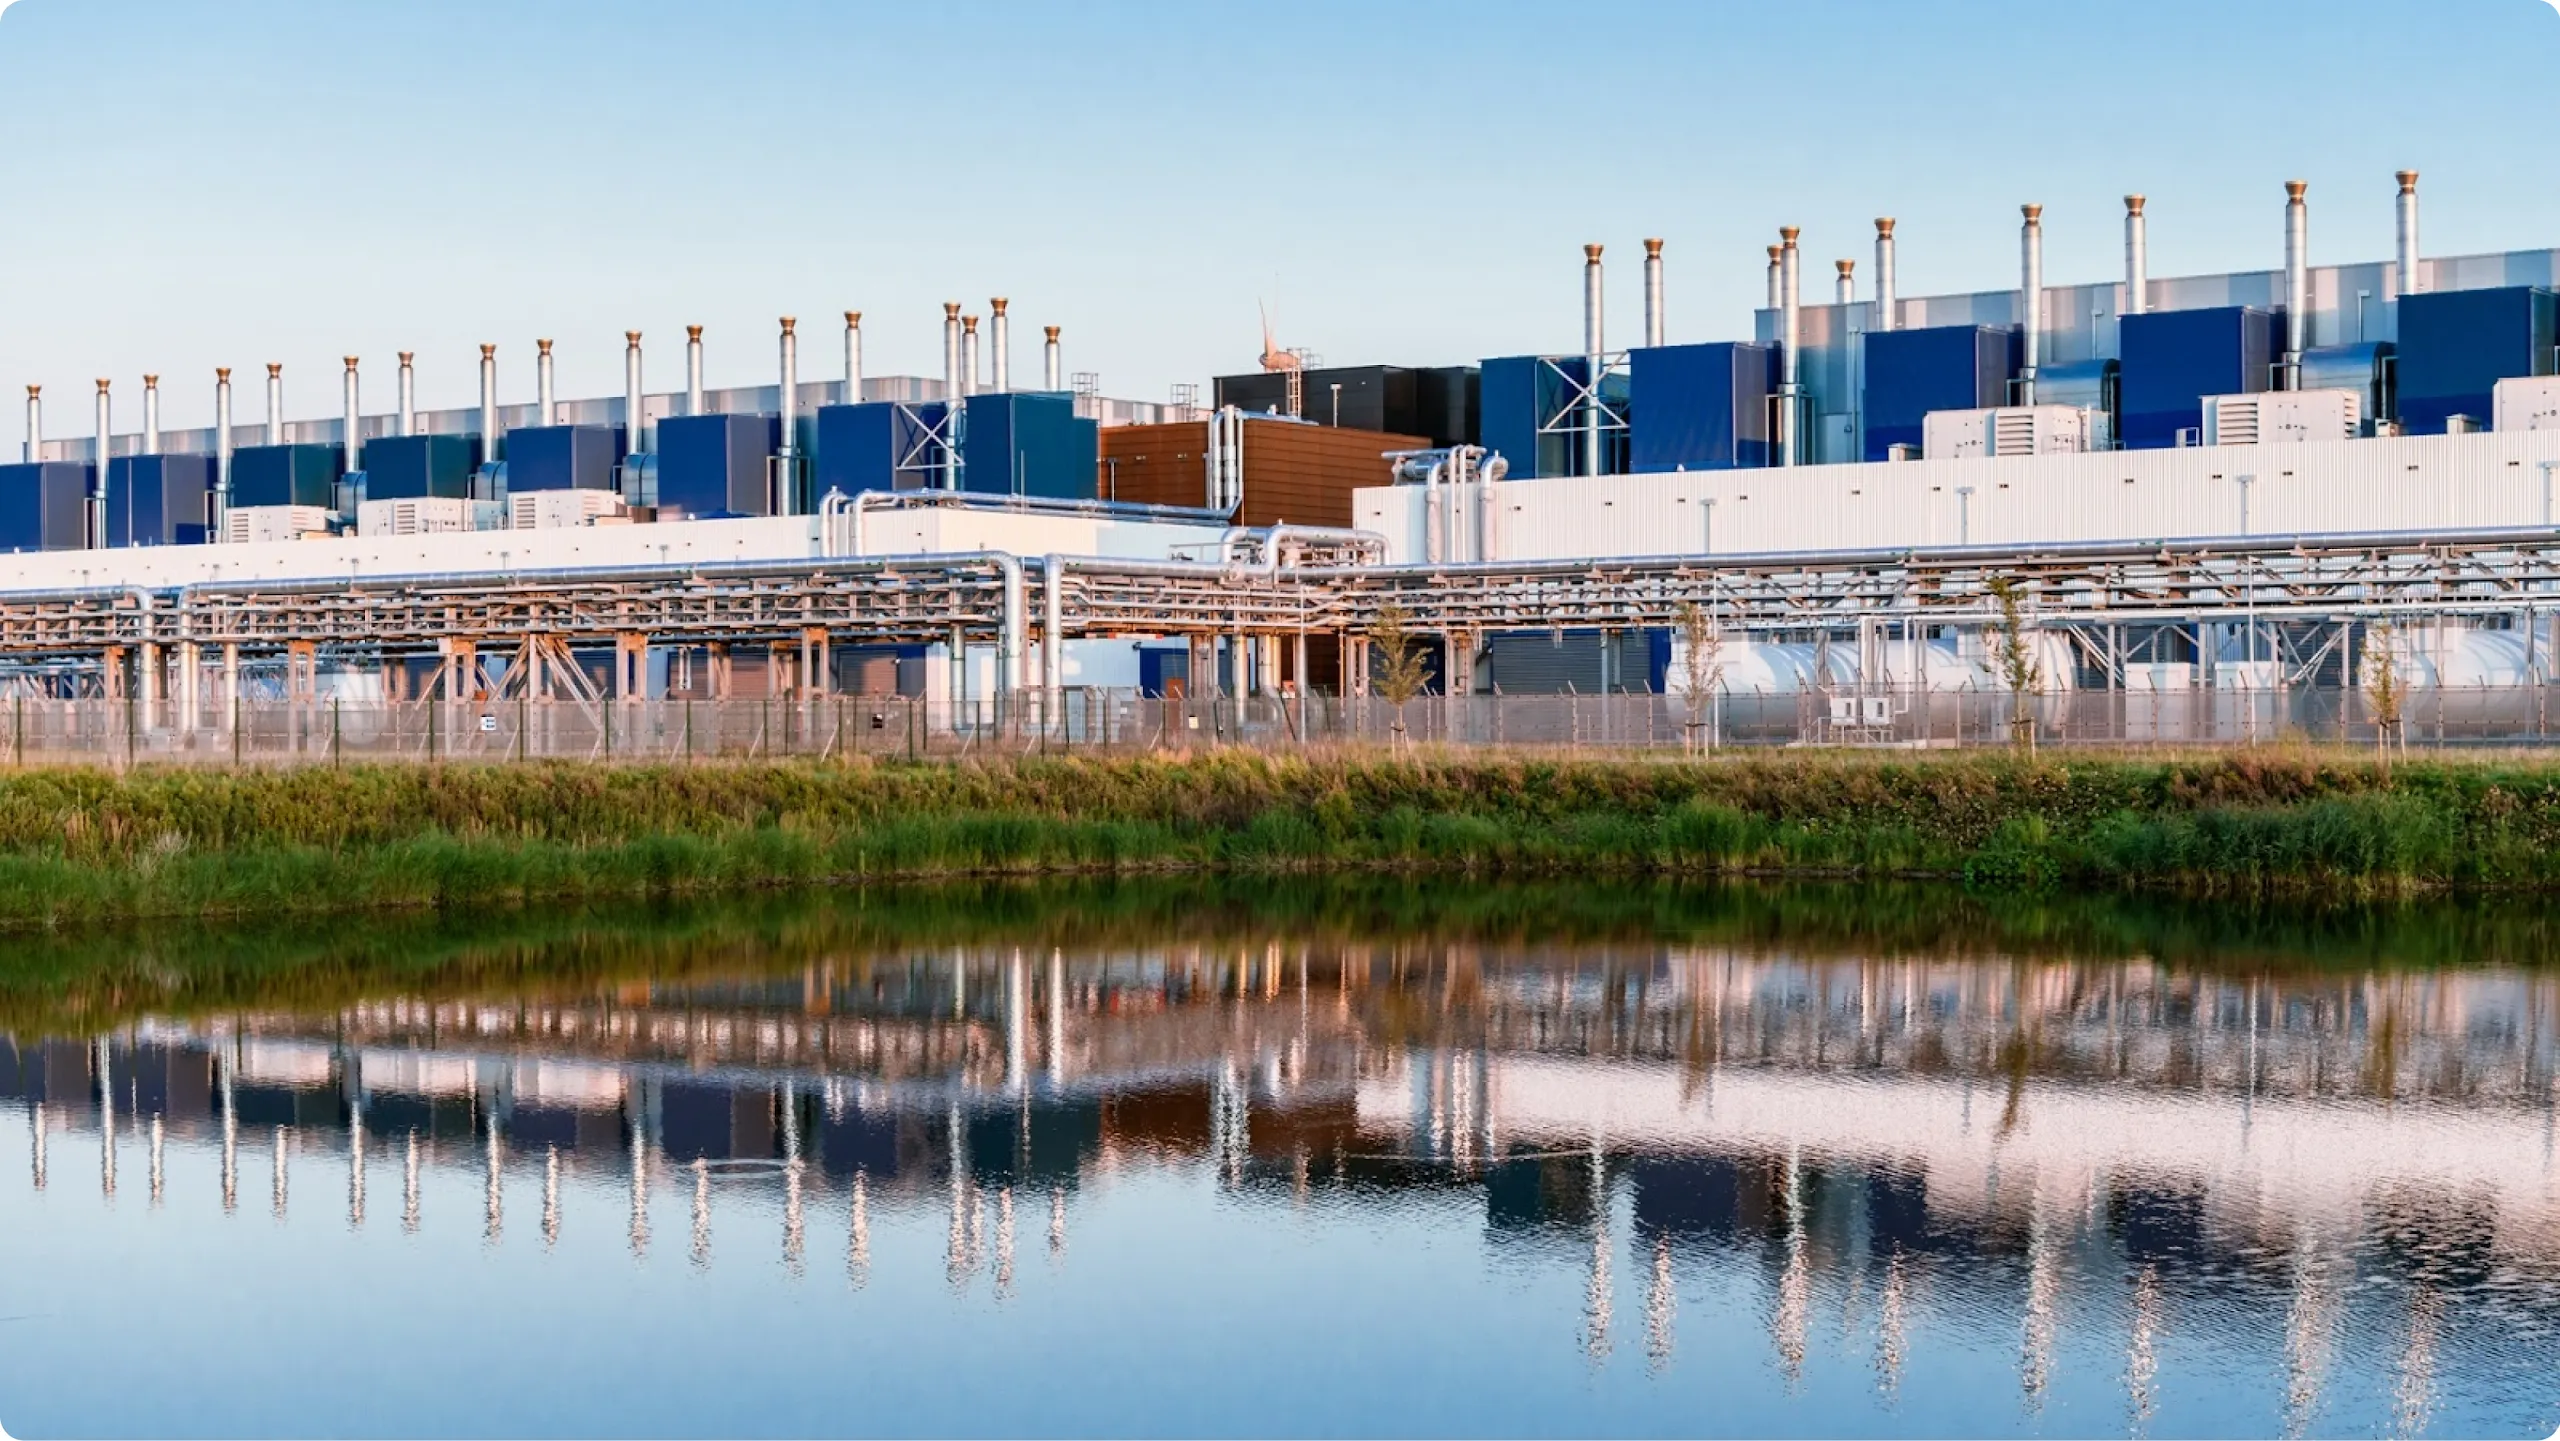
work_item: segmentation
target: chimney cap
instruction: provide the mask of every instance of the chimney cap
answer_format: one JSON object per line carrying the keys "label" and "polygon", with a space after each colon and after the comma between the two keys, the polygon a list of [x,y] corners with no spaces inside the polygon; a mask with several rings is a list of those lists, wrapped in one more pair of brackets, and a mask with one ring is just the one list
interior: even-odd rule
{"label": "chimney cap", "polygon": [[1647,238],[1642,242],[1648,259],[1659,258],[1664,244],[1663,240],[1659,238]]}
{"label": "chimney cap", "polygon": [[1587,264],[1599,264],[1603,251],[1603,246],[1599,244],[1584,244],[1583,249]]}
{"label": "chimney cap", "polygon": [[1856,263],[1854,259],[1842,258],[1835,261],[1836,270],[1840,276],[1847,277],[1852,274]]}
{"label": "chimney cap", "polygon": [[494,359],[498,347],[494,344],[484,344],[480,346],[481,355],[484,361]]}
{"label": "chimney cap", "polygon": [[2140,193],[2130,193],[2123,198],[2128,214],[2138,216],[2143,214],[2146,203],[2146,197]]}
{"label": "chimney cap", "polygon": [[2300,201],[2304,199],[2307,188],[2307,182],[2302,180],[2290,180],[2285,183],[2285,189],[2289,201]]}
{"label": "chimney cap", "polygon": [[790,316],[784,316],[779,319],[782,334],[788,336],[795,333],[796,323],[796,317]]}
{"label": "chimney cap", "polygon": [[685,326],[688,341],[698,342],[701,338],[704,327],[697,324]]}
{"label": "chimney cap", "polygon": [[2413,193],[2419,178],[2419,172],[2413,168],[2396,172],[2396,177],[2401,194]]}
{"label": "chimney cap", "polygon": [[961,308],[960,302],[945,302],[943,306],[945,313],[946,323],[954,321],[958,318]]}
{"label": "chimney cap", "polygon": [[108,392],[111,383],[109,379],[101,378],[96,381],[98,391],[102,394]]}
{"label": "chimney cap", "polygon": [[975,315],[962,316],[962,325],[965,333],[974,335],[978,329],[979,317]]}
{"label": "chimney cap", "polygon": [[1895,217],[1876,217],[1874,224],[1879,237],[1889,237],[1893,235],[1896,223]]}
{"label": "chimney cap", "polygon": [[1780,227],[1780,233],[1782,244],[1782,249],[1794,248],[1801,234],[1801,227],[1789,225]]}
{"label": "chimney cap", "polygon": [[857,310],[848,310],[843,313],[847,328],[858,328],[861,317],[861,312]]}
{"label": "chimney cap", "polygon": [[1053,342],[1057,340],[1061,332],[1061,327],[1057,325],[1049,325],[1044,327],[1045,338],[1049,341]]}
{"label": "chimney cap", "polygon": [[2021,205],[2021,213],[2028,225],[2039,224],[2043,207],[2040,203],[2027,203]]}
{"label": "chimney cap", "polygon": [[413,362],[415,353],[411,351],[402,351],[397,353],[400,363],[404,366],[408,366]]}
{"label": "chimney cap", "polygon": [[268,363],[266,369],[270,379],[279,378],[283,367],[282,363]]}
{"label": "chimney cap", "polygon": [[[227,384],[231,375],[231,367],[216,367],[216,374],[218,383]],[[37,387],[30,387],[31,394]]]}
{"label": "chimney cap", "polygon": [[1783,252],[1783,245],[1772,244],[1767,247],[1767,254],[1770,261],[1774,266],[1780,259]]}
{"label": "chimney cap", "polygon": [[142,377],[146,388],[156,388],[160,377],[155,373],[147,373]]}
{"label": "chimney cap", "polygon": [[359,357],[352,355],[343,357],[345,366],[349,370],[355,370],[359,362]]}
{"label": "chimney cap", "polygon": [[[35,398],[40,396],[41,388],[41,384],[29,384],[26,388],[30,398]],[[218,372],[226,374],[228,372]]]}
{"label": "chimney cap", "polygon": [[538,353],[546,356],[552,353],[553,343],[552,339],[537,339]]}
{"label": "chimney cap", "polygon": [[638,330],[630,330],[625,332],[627,344],[635,347],[641,342],[642,332]]}
{"label": "chimney cap", "polygon": [[1005,315],[1009,303],[1008,297],[994,297],[990,299],[991,312],[996,315]]}

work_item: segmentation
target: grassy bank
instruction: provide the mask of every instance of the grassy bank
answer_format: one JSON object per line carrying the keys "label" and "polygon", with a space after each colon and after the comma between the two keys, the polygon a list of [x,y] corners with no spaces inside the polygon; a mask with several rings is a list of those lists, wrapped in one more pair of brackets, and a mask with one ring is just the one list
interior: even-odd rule
{"label": "grassy bank", "polygon": [[1194,760],[1035,760],[977,765],[839,765],[368,767],[274,771],[28,772],[0,779],[0,925],[32,927],[139,916],[276,915],[686,894],[793,884],[998,873],[1411,871],[1519,876],[1785,874],[1960,878],[1977,889],[2156,888],[2203,894],[2396,893],[2447,887],[2560,889],[2560,764],[2453,761],[2377,767],[2343,755],[2253,752],[2184,759],[1930,755],[1896,758],[1784,755],[1689,765],[1651,761],[1216,757]]}

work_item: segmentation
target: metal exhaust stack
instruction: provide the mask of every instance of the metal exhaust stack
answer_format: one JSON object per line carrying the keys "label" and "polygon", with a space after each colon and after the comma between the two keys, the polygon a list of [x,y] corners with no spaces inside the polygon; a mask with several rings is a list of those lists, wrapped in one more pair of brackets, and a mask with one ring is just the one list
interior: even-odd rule
{"label": "metal exhaust stack", "polygon": [[1800,322],[1799,227],[1781,227],[1782,244],[1779,248],[1779,340],[1781,347],[1781,377],[1778,446],[1781,466],[1801,465],[1797,432],[1798,412],[1800,408]]}
{"label": "metal exhaust stack", "polygon": [[961,355],[959,303],[945,302],[944,341],[944,400],[955,407],[961,395]]}
{"label": "metal exhaust stack", "polygon": [[418,433],[414,380],[414,352],[399,351],[397,434],[410,437]]}
{"label": "metal exhaust stack", "polygon": [[2022,216],[2020,313],[2022,320],[2022,363],[2018,386],[2018,404],[2030,406],[2036,404],[2036,381],[2041,359],[2043,312],[2041,204],[2026,204],[2021,207]]}
{"label": "metal exhaust stack", "polygon": [[40,459],[41,435],[41,384],[29,384],[27,388],[25,463],[34,464]]}
{"label": "metal exhaust stack", "polygon": [[501,437],[498,414],[496,360],[497,347],[493,344],[483,344],[480,348],[480,431],[483,444],[483,463],[492,464],[499,462]]}
{"label": "metal exhaust stack", "polygon": [[146,373],[144,380],[144,415],[141,454],[154,457],[160,453],[159,403],[158,375]]}
{"label": "metal exhaust stack", "polygon": [[799,452],[796,442],[797,402],[796,318],[789,316],[780,317],[779,356],[780,373],[778,479],[775,513],[785,515],[796,514],[796,486]]}
{"label": "metal exhaust stack", "polygon": [[979,390],[979,345],[978,332],[979,316],[969,315],[962,317],[961,393],[965,396],[976,395]]}
{"label": "metal exhaust stack", "polygon": [[625,460],[645,451],[644,432],[646,417],[641,343],[642,331],[626,331]]}
{"label": "metal exhaust stack", "polygon": [[549,339],[537,339],[537,425],[548,427],[556,423],[556,394],[554,376],[553,341]]}
{"label": "metal exhaust stack", "polygon": [[358,356],[344,356],[342,445],[344,449],[344,471],[360,470],[360,425]]}
{"label": "metal exhaust stack", "polygon": [[2285,275],[2287,316],[2280,389],[2299,390],[2301,357],[2311,340],[2310,288],[2307,261],[2307,181],[2286,181]]}
{"label": "metal exhaust stack", "polygon": [[233,443],[231,373],[229,367],[218,367],[215,403],[215,518],[218,523],[228,512],[231,489],[231,466]]}
{"label": "metal exhaust stack", "polygon": [[2403,170],[2396,173],[2399,189],[2395,204],[2397,264],[2396,295],[2406,296],[2420,293],[2419,279],[2420,261],[2418,200],[2416,190],[2419,172],[2415,170]]}
{"label": "metal exhaust stack", "polygon": [[990,390],[999,394],[1009,392],[1009,344],[1008,299],[1001,297],[991,298],[990,333]]}
{"label": "metal exhaust stack", "polygon": [[1855,304],[1854,271],[1855,260],[1846,258],[1836,260],[1835,304],[1846,307]]}
{"label": "metal exhaust stack", "polygon": [[1663,239],[1645,239],[1644,284],[1644,330],[1646,347],[1658,347],[1665,343],[1664,275],[1662,255]]}
{"label": "metal exhaust stack", "polygon": [[111,413],[110,380],[102,378],[96,381],[95,418],[96,427],[95,468],[95,494],[90,503],[90,547],[102,548],[109,542],[106,517],[109,491],[109,468],[111,457]]}
{"label": "metal exhaust stack", "polygon": [[1897,328],[1894,230],[1896,222],[1893,217],[1879,217],[1874,221],[1877,232],[1875,254],[1875,294],[1877,310],[1873,330],[1891,331]]}
{"label": "metal exhaust stack", "polygon": [[1586,244],[1584,250],[1586,260],[1584,295],[1585,312],[1584,345],[1586,395],[1583,410],[1583,473],[1587,476],[1602,475],[1602,414],[1600,396],[1604,347],[1602,245]]}
{"label": "metal exhaust stack", "polygon": [[704,413],[705,399],[704,395],[702,325],[687,325],[687,416],[698,416]]}
{"label": "metal exhaust stack", "polygon": [[282,397],[281,386],[282,363],[268,363],[267,371],[265,435],[264,444],[277,445],[283,443]]}
{"label": "metal exhaust stack", "polygon": [[2129,194],[2124,199],[2127,213],[2125,223],[2125,293],[2119,315],[2140,315],[2148,312],[2147,275],[2147,235],[2145,213],[2146,198],[2140,194]]}
{"label": "metal exhaust stack", "polygon": [[1044,327],[1043,385],[1045,390],[1054,393],[1063,389],[1062,362],[1060,344],[1061,326],[1052,325]]}
{"label": "metal exhaust stack", "polygon": [[1782,270],[1783,246],[1772,245],[1767,248],[1767,295],[1765,308],[1774,313],[1781,309],[1783,301]]}
{"label": "metal exhaust stack", "polygon": [[842,400],[845,404],[859,404],[862,398],[862,362],[860,329],[860,311],[846,311],[844,315],[845,324],[844,345],[844,388]]}

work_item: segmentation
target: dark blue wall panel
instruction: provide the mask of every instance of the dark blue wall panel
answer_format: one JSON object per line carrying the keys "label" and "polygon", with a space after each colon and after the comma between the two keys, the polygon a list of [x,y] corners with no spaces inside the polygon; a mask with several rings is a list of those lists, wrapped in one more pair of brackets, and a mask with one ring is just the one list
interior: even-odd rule
{"label": "dark blue wall panel", "polygon": [[0,465],[0,551],[71,550],[85,547],[91,470],[86,463],[57,461]]}
{"label": "dark blue wall panel", "polygon": [[2399,300],[2397,355],[2398,411],[2408,433],[2443,433],[2452,415],[2469,415],[2486,427],[2492,417],[2493,386],[2497,380],[2553,372],[2554,293],[2532,287],[2432,292]]}
{"label": "dark blue wall panel", "polygon": [[231,465],[231,505],[237,508],[292,505],[334,508],[336,482],[343,471],[342,452],[336,444],[284,444],[240,448],[233,453]]}
{"label": "dark blue wall panel", "polygon": [[509,493],[573,489],[615,490],[614,471],[623,451],[621,427],[601,425],[562,425],[513,429],[506,433],[507,487]]}
{"label": "dark blue wall panel", "polygon": [[1776,379],[1776,351],[1751,343],[1716,343],[1643,348],[1630,352],[1631,470],[1637,473],[1762,467],[1769,463],[1769,398]]}
{"label": "dark blue wall panel", "polygon": [[215,479],[215,463],[211,456],[176,454],[120,457],[110,460],[106,510],[106,544],[116,547],[204,543],[208,539],[209,501]]}
{"label": "dark blue wall panel", "polygon": [[708,415],[666,418],[658,424],[658,497],[660,506],[694,518],[763,515],[773,510],[767,477],[768,463],[778,449],[779,427],[777,417],[760,415]]}
{"label": "dark blue wall panel", "polygon": [[2168,448],[2176,445],[2180,429],[2201,429],[2204,396],[2253,393],[2268,389],[2269,365],[2282,338],[2279,315],[2252,307],[2219,307],[2195,310],[2149,312],[2120,318],[2120,444],[2127,449]]}
{"label": "dark blue wall panel", "polygon": [[1980,326],[1944,326],[1866,334],[1863,401],[1864,460],[1888,460],[1893,445],[1922,445],[1924,416],[1932,412],[1980,409],[2007,405],[2020,362],[2020,338],[2014,330]]}
{"label": "dark blue wall panel", "polygon": [[375,438],[366,442],[362,450],[367,499],[470,498],[473,474],[479,463],[479,444],[476,437],[457,435],[412,435]]}
{"label": "dark blue wall panel", "polygon": [[963,438],[963,484],[974,493],[1084,500],[1095,498],[1099,429],[1093,420],[1075,416],[1070,394],[1010,393],[967,397]]}

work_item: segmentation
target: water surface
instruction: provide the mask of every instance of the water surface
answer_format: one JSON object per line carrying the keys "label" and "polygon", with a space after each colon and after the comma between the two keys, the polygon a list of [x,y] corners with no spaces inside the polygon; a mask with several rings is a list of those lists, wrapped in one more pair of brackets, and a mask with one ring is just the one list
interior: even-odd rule
{"label": "water surface", "polygon": [[323,934],[143,933],[19,943],[0,958],[0,1132],[19,1159],[0,1174],[0,1422],[13,1434],[2083,1434],[2548,1435],[2560,1421],[2560,1165],[2553,1154],[2560,945],[2545,914],[2487,906],[2301,911],[1974,902],[1930,890],[1171,885],[853,893],[680,910],[390,921]]}

